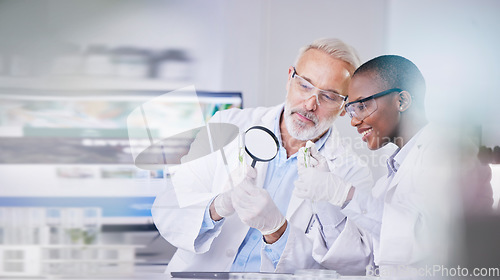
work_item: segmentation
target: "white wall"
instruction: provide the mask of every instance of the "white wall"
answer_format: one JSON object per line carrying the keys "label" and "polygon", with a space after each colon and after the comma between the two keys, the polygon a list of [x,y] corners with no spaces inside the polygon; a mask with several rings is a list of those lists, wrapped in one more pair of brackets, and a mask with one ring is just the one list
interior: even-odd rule
{"label": "white wall", "polygon": [[[122,0],[99,0],[75,1],[45,0],[46,5],[39,4],[41,15],[40,24],[47,20],[45,29],[49,39],[76,43],[83,47],[94,44],[102,44],[110,47],[121,46],[134,46],[155,49],[178,47],[190,50],[196,60],[196,75],[195,86],[204,90],[240,90],[244,92],[247,106],[272,105],[282,102],[285,96],[284,87],[288,68],[294,61],[299,48],[317,38],[329,36],[338,37],[357,47],[363,60],[383,51],[385,41],[385,26],[386,0],[374,1],[367,0],[347,1],[336,1],[320,0],[311,5],[303,1],[262,1],[211,1],[193,0],[187,1],[171,0],[167,1],[155,0],[140,1]],[[27,42],[33,38],[26,37]]]}
{"label": "white wall", "polygon": [[[412,60],[418,65],[426,79],[427,87],[426,105],[429,118],[436,121],[443,121],[459,127],[476,126],[479,130],[474,132],[481,140],[481,144],[489,147],[500,146],[500,111],[497,107],[500,103],[500,55],[499,51],[500,41],[499,31],[500,27],[500,1],[492,0],[469,1],[465,0],[448,0],[434,1],[430,0],[410,1],[389,0],[389,21],[387,35],[387,53],[400,54]],[[500,168],[496,165],[492,165],[493,178],[491,183],[496,206],[500,195]]]}
{"label": "white wall", "polygon": [[225,31],[225,7],[209,1],[182,1],[174,0],[164,1],[158,0],[136,1],[127,0],[113,1],[94,0],[86,1],[69,1],[51,0],[49,4],[51,28],[59,39],[76,43],[82,46],[87,46],[93,44],[102,44],[110,47],[123,46],[133,46],[146,48],[158,51],[169,48],[182,48],[188,51],[195,63],[194,74],[195,80],[190,82],[195,84],[199,89],[208,90],[221,90],[221,75],[223,71],[224,45],[227,38]]}
{"label": "white wall", "polygon": [[264,71],[263,84],[262,88],[266,95],[263,99],[265,105],[271,105],[283,102],[286,94],[285,86],[288,69],[295,61],[299,48],[320,37],[337,37],[354,46],[358,51],[363,60],[381,52],[384,48],[385,38],[385,21],[386,1],[330,1],[326,0],[310,2],[302,1],[283,1],[265,1],[264,12],[265,16],[262,33],[266,35],[262,42],[265,49]]}
{"label": "white wall", "polygon": [[[259,71],[261,87],[257,95],[260,102],[255,105],[275,105],[284,101],[286,94],[285,86],[289,68],[295,61],[299,48],[321,37],[337,37],[356,48],[363,62],[375,56],[384,51],[386,42],[386,33],[387,1],[358,0],[354,1],[334,1],[324,0],[311,2],[305,1],[281,1],[266,1],[263,6],[264,12],[262,31],[264,37],[262,41],[263,53],[263,67]],[[378,151],[369,151],[361,140],[355,129],[351,127],[349,117],[341,117],[335,122],[343,138],[351,143],[354,149],[372,168],[375,179],[385,173],[386,166],[384,159],[393,151],[394,147],[390,146]]]}
{"label": "white wall", "polygon": [[[36,8],[24,1],[16,2],[18,17],[17,23],[29,21],[35,16],[42,32],[37,32],[37,41],[55,41],[76,43],[83,48],[93,44],[102,44],[109,47],[124,46],[134,46],[158,50],[166,48],[183,48],[189,51],[194,60],[193,84],[200,90],[223,91],[243,91],[245,107],[266,106],[276,105],[284,101],[286,93],[285,89],[288,67],[293,65],[299,48],[320,37],[337,37],[356,47],[363,61],[384,51],[386,42],[387,0],[358,0],[354,1],[320,0],[314,2],[277,0],[271,1],[259,0],[253,1],[151,0],[144,1],[114,0],[102,1],[98,0],[76,1],[46,0],[38,3]],[[343,136],[355,144],[356,150],[368,159],[376,160],[376,174],[384,173],[385,165],[378,162],[378,158],[384,151],[368,152],[347,118],[340,118],[336,123]],[[32,44],[33,37],[27,36],[21,40]],[[21,12],[30,8],[32,12],[28,14]]]}
{"label": "white wall", "polygon": [[429,117],[434,120],[448,121],[453,123],[483,125],[483,144],[490,146],[500,145],[500,113],[496,108],[500,101],[498,91],[500,87],[500,55],[498,48],[500,41],[498,30],[500,30],[500,1],[492,0],[472,1],[468,0],[414,1],[403,1],[391,0],[389,7],[389,20],[387,36],[388,43],[386,52],[405,56],[415,62],[424,74],[427,84],[427,95],[426,102]]}

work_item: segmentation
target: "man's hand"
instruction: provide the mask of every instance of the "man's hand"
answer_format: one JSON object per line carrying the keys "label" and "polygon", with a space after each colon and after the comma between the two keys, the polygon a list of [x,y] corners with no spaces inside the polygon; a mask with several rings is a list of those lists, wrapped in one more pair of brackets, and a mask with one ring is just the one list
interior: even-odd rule
{"label": "man's hand", "polygon": [[[341,207],[346,201],[352,186],[348,183],[344,181],[334,174],[329,171],[328,165],[326,159],[321,155],[313,144],[311,145],[309,141],[305,147],[300,149],[297,163],[299,177],[295,184],[294,195],[304,199],[309,199],[313,202],[318,201],[327,201],[332,204]],[[309,159],[309,165],[307,163]]]}
{"label": "man's hand", "polygon": [[210,207],[210,213],[212,220],[217,221],[222,219],[223,217],[227,217],[231,215],[235,212],[235,210],[232,204],[232,198],[231,200],[232,190],[230,190],[225,192],[218,195],[213,201]]}
{"label": "man's hand", "polygon": [[[235,210],[232,204],[232,198],[231,200],[232,192],[232,187],[228,179],[223,189],[224,192],[220,194],[215,198],[210,206],[210,215],[212,220],[216,221],[220,220],[224,217],[227,217],[233,214]],[[240,166],[231,172],[231,178],[235,184],[239,183],[245,179],[245,174],[246,170],[244,166]]]}
{"label": "man's hand", "polygon": [[285,217],[281,213],[268,193],[265,189],[256,187],[256,170],[248,166],[247,173],[247,177],[241,183],[236,186],[232,193],[232,197],[233,207],[243,223],[260,231],[264,236],[273,234],[282,229],[286,221]]}

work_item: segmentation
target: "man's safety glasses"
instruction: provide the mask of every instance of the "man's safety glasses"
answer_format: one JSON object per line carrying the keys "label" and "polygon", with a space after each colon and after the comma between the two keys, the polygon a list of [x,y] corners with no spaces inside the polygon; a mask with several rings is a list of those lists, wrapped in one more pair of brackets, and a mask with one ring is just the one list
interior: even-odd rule
{"label": "man's safety glasses", "polygon": [[347,103],[345,106],[346,113],[352,118],[354,117],[361,122],[363,120],[377,110],[377,104],[375,100],[376,98],[396,92],[401,92],[404,90],[397,88],[393,88],[375,94],[365,98]]}
{"label": "man's safety glasses", "polygon": [[307,99],[311,98],[311,96],[315,96],[316,102],[318,106],[321,106],[327,109],[338,109],[342,108],[343,104],[347,100],[347,96],[344,96],[332,91],[319,89],[313,85],[304,78],[298,75],[294,66],[293,70],[291,83],[294,90],[299,93],[302,98]]}

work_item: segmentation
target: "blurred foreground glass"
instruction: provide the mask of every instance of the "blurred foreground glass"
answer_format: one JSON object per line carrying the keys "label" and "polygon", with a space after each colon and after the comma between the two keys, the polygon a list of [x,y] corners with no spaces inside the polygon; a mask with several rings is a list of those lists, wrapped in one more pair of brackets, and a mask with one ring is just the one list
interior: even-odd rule
{"label": "blurred foreground glass", "polygon": [[340,278],[340,275],[334,270],[309,269],[301,269],[303,270],[299,270],[295,271],[294,275],[294,279],[312,280],[321,279],[336,279]]}
{"label": "blurred foreground glass", "polygon": [[271,273],[248,273],[244,272],[246,273],[230,273],[229,275],[229,279],[241,279],[260,280],[283,280],[294,279],[292,274]]}
{"label": "blurred foreground glass", "polygon": [[130,245],[100,244],[101,220],[102,212],[100,208],[89,207],[77,208],[54,207],[50,208],[34,207],[0,207],[0,257],[0,277],[34,277],[47,276],[60,277],[64,276],[73,277],[79,277],[83,275],[100,275],[115,276],[132,275],[135,261],[135,248],[138,246]]}

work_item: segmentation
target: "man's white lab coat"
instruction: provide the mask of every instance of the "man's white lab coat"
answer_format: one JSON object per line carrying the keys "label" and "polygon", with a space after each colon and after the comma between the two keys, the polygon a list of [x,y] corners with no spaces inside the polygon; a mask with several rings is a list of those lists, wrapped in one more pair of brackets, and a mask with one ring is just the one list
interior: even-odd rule
{"label": "man's white lab coat", "polygon": [[[236,214],[225,218],[224,223],[218,231],[209,232],[198,237],[206,208],[213,197],[222,191],[227,179],[227,173],[220,154],[216,152],[208,156],[182,165],[174,174],[170,191],[157,195],[152,211],[155,223],[162,236],[178,249],[168,266],[167,271],[229,271],[239,248],[250,227],[242,223]],[[261,271],[291,273],[298,269],[313,268],[327,268],[334,269],[344,274],[364,274],[365,268],[371,259],[371,244],[362,243],[366,246],[354,247],[345,247],[343,252],[337,252],[343,256],[337,263],[328,261],[326,253],[337,248],[329,248],[338,234],[338,227],[345,218],[339,208],[326,203],[318,204],[317,209],[318,215],[323,227],[323,232],[319,231],[318,222],[306,235],[306,231],[312,215],[311,202],[292,196],[286,215],[290,232],[287,243],[276,269],[263,251],[261,255]],[[327,159],[331,172],[356,186],[361,190],[368,190],[373,184],[370,171],[350,149],[342,143],[336,129],[332,127],[332,131],[320,153]],[[209,121],[213,123],[233,123],[243,132],[255,125],[263,126],[273,131],[276,116],[284,106],[280,105],[272,108],[232,109],[219,112]],[[238,165],[238,141],[235,140],[224,148],[230,170],[234,170]],[[256,165],[257,173],[257,186],[262,187],[265,179],[268,163],[259,161]],[[313,251],[319,252],[322,257],[313,258]],[[352,236],[359,239],[358,228]],[[248,163],[252,160],[245,154]],[[174,202],[176,198],[180,207]]]}

